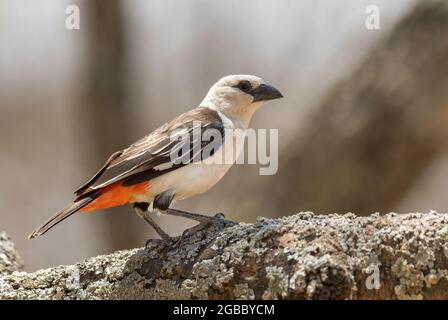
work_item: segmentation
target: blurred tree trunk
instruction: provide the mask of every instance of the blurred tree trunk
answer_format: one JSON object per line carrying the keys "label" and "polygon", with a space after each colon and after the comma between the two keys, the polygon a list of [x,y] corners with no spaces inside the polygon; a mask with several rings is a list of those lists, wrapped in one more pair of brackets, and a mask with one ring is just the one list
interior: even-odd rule
{"label": "blurred tree trunk", "polygon": [[306,126],[291,146],[279,154],[279,172],[268,180],[264,191],[265,197],[260,197],[260,202],[253,211],[292,212],[307,210],[323,213],[351,211],[363,215],[376,211],[388,212],[396,206],[431,161],[447,146],[448,128],[446,122],[448,112],[448,1],[436,0],[418,2],[409,15],[402,20],[387,38],[383,41],[348,79],[342,80],[310,116]]}
{"label": "blurred tree trunk", "polygon": [[[131,140],[127,134],[127,127],[131,125],[130,112],[125,106],[126,88],[125,82],[127,67],[125,61],[124,29],[125,23],[119,0],[104,1],[100,0],[90,0],[85,2],[88,16],[88,28],[87,71],[87,95],[83,113],[91,119],[87,123],[89,135],[92,139],[91,143],[94,159],[91,170],[91,175],[104,164],[110,154],[127,146]],[[132,219],[136,219],[129,207],[109,208],[107,213],[103,214],[104,223],[109,230],[109,241],[112,250],[131,247],[137,243],[132,227]]]}

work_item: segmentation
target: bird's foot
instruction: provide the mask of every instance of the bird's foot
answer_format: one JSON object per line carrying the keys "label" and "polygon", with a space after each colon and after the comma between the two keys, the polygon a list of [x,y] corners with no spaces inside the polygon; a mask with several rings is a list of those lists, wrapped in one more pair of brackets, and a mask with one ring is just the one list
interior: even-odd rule
{"label": "bird's foot", "polygon": [[180,237],[180,241],[181,241],[197,233],[198,232],[203,230],[206,229],[211,226],[211,223],[209,222],[202,222],[194,226],[183,231],[182,235]]}
{"label": "bird's foot", "polygon": [[221,212],[217,213],[213,216],[216,218],[223,219],[225,219],[225,214]]}
{"label": "bird's foot", "polygon": [[[183,231],[182,235],[177,237],[171,237],[164,233],[160,232],[161,239],[150,239],[146,241],[145,247],[147,248],[153,246],[165,245],[166,246],[176,245],[182,242],[186,239],[192,236],[198,232],[202,231],[214,225],[218,224],[223,226],[232,226],[236,224],[236,222],[230,220],[226,220],[224,213],[218,213],[213,216],[208,216],[196,215],[201,218],[204,217],[204,219],[200,221],[200,223],[194,226]],[[194,220],[199,220],[198,218]]]}
{"label": "bird's foot", "polygon": [[225,217],[224,213],[220,212],[221,213],[217,213],[212,217],[219,219],[221,219],[214,222],[215,223],[217,223],[232,226],[237,224],[237,222],[230,220],[226,220]]}
{"label": "bird's foot", "polygon": [[145,248],[157,247],[164,246],[170,246],[178,242],[179,238],[180,237],[168,237],[170,238],[152,239],[148,239],[145,243]]}
{"label": "bird's foot", "polygon": [[192,227],[185,230],[182,234],[179,240],[183,240],[193,235],[198,232],[206,229],[210,227],[214,224],[233,225],[237,223],[229,220],[225,220],[225,215],[222,213],[217,213],[212,217],[210,218],[215,218],[214,220],[210,221],[203,221],[196,225]]}

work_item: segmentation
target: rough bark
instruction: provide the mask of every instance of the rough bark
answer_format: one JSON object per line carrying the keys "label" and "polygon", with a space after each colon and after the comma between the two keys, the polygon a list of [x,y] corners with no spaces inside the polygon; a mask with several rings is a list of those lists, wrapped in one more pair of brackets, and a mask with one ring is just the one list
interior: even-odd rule
{"label": "rough bark", "polygon": [[[0,276],[0,299],[252,299],[256,298],[273,299],[448,299],[448,215],[435,213],[390,214],[383,216],[376,214],[366,217],[357,217],[353,214],[323,216],[307,212],[279,219],[260,219],[254,224],[241,224],[227,228],[214,226],[176,243],[167,244],[156,240],[149,242],[147,248],[128,250],[89,259],[71,266],[61,266],[31,273],[19,272]],[[372,272],[377,267],[380,289],[368,288],[365,282],[371,283]]]}
{"label": "rough bark", "polygon": [[15,271],[23,270],[23,262],[16,250],[14,244],[6,233],[0,231],[0,275],[5,274],[10,274]]}
{"label": "rough bark", "polygon": [[318,213],[329,212],[356,212],[359,216],[379,211],[385,213],[393,211],[428,166],[447,146],[448,127],[446,121],[448,114],[448,41],[444,41],[448,32],[448,0],[426,0],[417,2],[415,7],[374,50],[351,76],[340,81],[320,104],[315,108],[294,142],[280,157],[279,172],[265,183],[264,197],[255,205],[254,212],[269,211],[281,213],[308,210]]}

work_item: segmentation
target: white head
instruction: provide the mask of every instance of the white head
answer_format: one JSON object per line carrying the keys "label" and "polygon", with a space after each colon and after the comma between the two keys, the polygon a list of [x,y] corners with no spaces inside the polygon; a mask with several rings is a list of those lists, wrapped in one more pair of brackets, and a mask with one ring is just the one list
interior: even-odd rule
{"label": "white head", "polygon": [[206,106],[210,108],[221,112],[228,116],[235,117],[239,117],[248,125],[253,113],[262,105],[264,101],[276,99],[283,97],[279,90],[265,82],[263,79],[252,75],[231,75],[222,78],[211,87],[200,106]]}

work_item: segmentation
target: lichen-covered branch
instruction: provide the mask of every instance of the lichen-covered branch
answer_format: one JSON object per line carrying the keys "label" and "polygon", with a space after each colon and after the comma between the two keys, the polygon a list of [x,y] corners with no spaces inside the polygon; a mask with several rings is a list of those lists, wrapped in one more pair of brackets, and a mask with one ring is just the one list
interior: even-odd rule
{"label": "lichen-covered branch", "polygon": [[156,240],[150,242],[147,248],[128,250],[89,259],[72,266],[61,266],[32,273],[16,272],[0,276],[0,299],[255,299],[377,299],[381,298],[396,299],[448,299],[448,214],[431,213],[357,217],[352,214],[327,216],[302,213],[280,219],[259,219],[255,224],[241,224],[226,228],[215,226],[180,241],[169,244]]}
{"label": "lichen-covered branch", "polygon": [[23,270],[23,264],[22,260],[16,250],[14,244],[5,232],[0,232],[0,276],[3,274],[9,274],[14,271]]}

